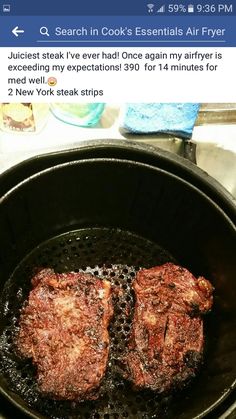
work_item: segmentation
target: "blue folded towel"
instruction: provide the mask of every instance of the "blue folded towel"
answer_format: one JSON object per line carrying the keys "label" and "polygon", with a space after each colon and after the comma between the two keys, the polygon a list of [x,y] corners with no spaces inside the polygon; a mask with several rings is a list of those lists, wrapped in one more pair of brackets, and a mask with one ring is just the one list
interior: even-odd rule
{"label": "blue folded towel", "polygon": [[153,133],[164,133],[171,134],[185,138],[191,138],[193,129],[200,105],[196,103],[131,103],[125,105],[125,110],[123,120],[121,123],[121,127],[127,132],[132,133],[144,134]]}

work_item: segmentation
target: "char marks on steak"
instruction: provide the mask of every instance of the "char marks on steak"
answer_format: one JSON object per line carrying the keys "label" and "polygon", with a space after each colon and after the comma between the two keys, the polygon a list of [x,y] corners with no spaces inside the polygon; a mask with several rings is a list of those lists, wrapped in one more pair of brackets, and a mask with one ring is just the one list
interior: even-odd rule
{"label": "char marks on steak", "polygon": [[125,378],[129,379],[137,389],[146,388],[160,392],[165,392],[171,389],[181,387],[194,376],[201,362],[203,351],[204,342],[202,314],[210,310],[213,302],[212,292],[213,288],[208,280],[202,277],[196,278],[186,269],[171,263],[167,263],[161,266],[139,271],[133,285],[136,298],[131,334],[127,352],[123,358]]}
{"label": "char marks on steak", "polygon": [[37,368],[37,377],[38,385],[42,393],[55,399],[74,400],[80,400],[96,399],[99,394],[99,387],[106,371],[109,351],[109,342],[108,327],[113,311],[111,299],[111,286],[108,281],[99,279],[89,274],[72,272],[59,274],[50,269],[43,269],[32,278],[33,289],[30,293],[27,301],[21,311],[19,323],[19,331],[16,342],[19,353],[23,356],[32,359]]}

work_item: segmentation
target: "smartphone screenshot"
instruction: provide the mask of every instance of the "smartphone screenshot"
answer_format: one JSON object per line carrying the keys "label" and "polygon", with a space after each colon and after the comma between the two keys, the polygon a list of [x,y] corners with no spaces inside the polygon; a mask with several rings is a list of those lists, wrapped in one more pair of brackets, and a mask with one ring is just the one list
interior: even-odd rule
{"label": "smartphone screenshot", "polygon": [[232,0],[173,0],[110,2],[106,0],[85,2],[36,2],[8,0],[0,2],[0,320],[0,419],[78,419],[198,419],[236,419],[236,261],[236,99],[235,76],[236,44],[236,6]]}

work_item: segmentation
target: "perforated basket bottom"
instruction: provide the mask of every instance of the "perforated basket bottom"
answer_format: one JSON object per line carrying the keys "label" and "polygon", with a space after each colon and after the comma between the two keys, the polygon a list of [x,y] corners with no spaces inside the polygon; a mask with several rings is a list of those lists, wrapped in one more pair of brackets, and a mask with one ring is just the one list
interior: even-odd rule
{"label": "perforated basket bottom", "polygon": [[[132,320],[133,303],[132,282],[137,272],[140,268],[153,266],[174,260],[169,253],[150,241],[124,231],[93,228],[75,231],[58,236],[42,244],[33,250],[18,266],[4,288],[3,295],[3,314],[3,329],[0,340],[1,363],[0,368],[12,389],[20,395],[33,410],[46,417],[57,418],[92,418],[96,419],[121,418],[167,418],[170,401],[168,397],[162,399],[151,392],[136,392],[132,390],[129,384],[121,379],[117,372],[117,362],[127,344]],[[37,388],[37,383],[35,377],[36,372],[30,361],[22,361],[16,357],[14,349],[14,337],[17,330],[17,320],[19,316],[19,311],[31,288],[30,281],[34,267],[52,267],[56,272],[77,271],[84,271],[109,280],[121,290],[114,300],[114,317],[109,330],[111,340],[110,357],[107,373],[103,385],[103,395],[97,401],[80,403],[50,400],[41,396]]]}

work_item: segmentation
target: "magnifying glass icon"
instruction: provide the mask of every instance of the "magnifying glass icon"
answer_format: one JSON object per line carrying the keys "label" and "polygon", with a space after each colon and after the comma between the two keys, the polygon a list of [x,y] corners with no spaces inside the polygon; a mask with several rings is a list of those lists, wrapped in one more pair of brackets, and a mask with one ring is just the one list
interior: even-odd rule
{"label": "magnifying glass icon", "polygon": [[41,27],[40,30],[40,34],[44,36],[44,35],[49,36],[50,36],[48,30],[48,28],[44,26],[45,27]]}

